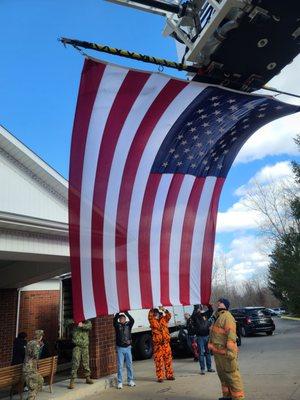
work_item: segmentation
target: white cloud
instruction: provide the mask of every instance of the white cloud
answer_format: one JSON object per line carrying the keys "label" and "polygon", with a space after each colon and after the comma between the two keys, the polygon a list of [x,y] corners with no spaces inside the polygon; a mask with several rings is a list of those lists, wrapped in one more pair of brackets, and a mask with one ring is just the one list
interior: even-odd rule
{"label": "white cloud", "polygon": [[235,164],[240,163],[247,163],[255,160],[262,159],[267,156],[282,155],[291,155],[293,156],[299,154],[297,146],[294,141],[294,139],[300,132],[300,113],[297,113],[290,116],[284,117],[264,126],[251,136],[239,153],[235,161]]}
{"label": "white cloud", "polygon": [[218,245],[218,249],[215,254],[217,258],[219,252],[223,253],[223,257],[225,257],[226,263],[225,261],[226,266],[227,280],[231,282],[238,282],[253,278],[256,276],[260,276],[265,275],[269,263],[269,259],[267,255],[264,251],[264,244],[261,238],[252,235],[240,236],[239,238],[235,238],[230,244],[228,251],[226,253],[220,244]]}
{"label": "white cloud", "polygon": [[262,185],[271,184],[275,184],[279,182],[293,179],[293,174],[290,162],[288,161],[282,161],[272,165],[267,165],[260,170],[249,180],[247,184],[241,186],[235,190],[234,194],[238,196],[243,196],[249,190],[257,183]]}
{"label": "white cloud", "polygon": [[292,171],[288,161],[282,161],[284,162],[279,162],[273,165],[267,165],[257,172],[246,184],[241,186],[233,193],[239,197],[239,200],[232,205],[227,211],[218,213],[217,228],[217,233],[228,232],[234,232],[241,230],[257,229],[260,221],[261,215],[247,207],[246,193],[254,188],[255,184],[258,183],[264,186],[269,185],[274,185],[286,180],[292,178]]}

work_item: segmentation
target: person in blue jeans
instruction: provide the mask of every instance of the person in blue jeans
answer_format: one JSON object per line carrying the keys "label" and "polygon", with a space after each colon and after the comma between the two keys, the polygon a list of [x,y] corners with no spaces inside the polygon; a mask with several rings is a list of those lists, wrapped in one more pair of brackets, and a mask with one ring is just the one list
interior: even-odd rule
{"label": "person in blue jeans", "polygon": [[211,305],[208,305],[208,309],[205,311],[203,305],[196,305],[193,312],[192,317],[194,322],[195,330],[197,341],[199,354],[200,374],[205,376],[205,363],[208,372],[216,372],[212,367],[212,363],[211,356],[210,352],[208,348],[209,335],[210,319],[213,313],[213,309]]}
{"label": "person in blue jeans", "polygon": [[[124,360],[126,365],[127,373],[127,382],[129,387],[134,387],[135,385],[133,374],[132,359],[132,346],[131,331],[134,324],[134,320],[127,311],[123,313],[117,313],[114,317],[113,322],[116,334],[117,363],[117,379],[118,381],[117,386],[118,390],[123,388],[123,370]],[[128,317],[128,322],[126,317]]]}

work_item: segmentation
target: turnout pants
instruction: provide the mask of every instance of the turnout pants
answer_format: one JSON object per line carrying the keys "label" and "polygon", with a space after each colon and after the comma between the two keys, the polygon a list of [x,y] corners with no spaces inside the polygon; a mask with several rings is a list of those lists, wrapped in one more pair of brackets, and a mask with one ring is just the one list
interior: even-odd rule
{"label": "turnout pants", "polygon": [[162,344],[153,343],[154,360],[155,364],[156,372],[157,379],[162,379],[166,378],[169,379],[173,377],[174,376],[172,364],[172,355],[171,348],[169,342]]}
{"label": "turnout pants", "polygon": [[239,370],[237,362],[237,358],[231,359],[223,355],[218,354],[214,354],[215,363],[218,375],[221,382],[222,388],[223,398],[231,398],[234,400],[244,400],[244,393],[243,384]]}
{"label": "turnout pants", "polygon": [[82,362],[83,369],[84,375],[85,378],[90,377],[91,371],[90,372],[89,361],[89,347],[87,346],[82,347],[78,346],[73,347],[72,358],[72,364],[71,375],[71,379],[75,379],[77,376],[77,372],[80,365],[81,360]]}

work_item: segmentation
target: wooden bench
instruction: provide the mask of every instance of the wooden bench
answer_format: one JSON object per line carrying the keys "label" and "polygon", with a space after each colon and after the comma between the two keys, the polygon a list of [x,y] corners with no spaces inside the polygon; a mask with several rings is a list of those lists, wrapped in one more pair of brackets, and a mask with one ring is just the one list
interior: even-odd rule
{"label": "wooden bench", "polygon": [[[1,368],[0,369],[0,389],[8,387],[11,387],[10,398],[14,397],[13,396],[13,392],[16,391],[20,395],[20,399],[22,400],[23,398],[24,382],[22,372],[22,364],[17,365]],[[38,372],[44,377],[46,385],[49,385],[50,391],[52,394],[52,387],[53,379],[57,369],[57,356],[46,358],[38,361]]]}

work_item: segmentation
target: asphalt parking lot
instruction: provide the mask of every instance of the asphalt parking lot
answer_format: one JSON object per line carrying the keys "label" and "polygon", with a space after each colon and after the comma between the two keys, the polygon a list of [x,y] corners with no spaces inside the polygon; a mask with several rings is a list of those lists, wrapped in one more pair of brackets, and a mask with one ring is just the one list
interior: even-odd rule
{"label": "asphalt parking lot", "polygon": [[[264,400],[268,399],[293,400],[300,400],[300,321],[283,320],[275,318],[276,328],[274,336],[268,336],[262,334],[251,337],[243,338],[239,356],[240,362],[240,368],[244,381],[247,400]],[[125,387],[121,390],[111,388],[96,396],[89,397],[89,400],[116,400],[120,399],[145,400],[161,399],[168,400],[215,400],[221,396],[218,378],[216,374],[199,375],[199,364],[188,358],[181,358],[174,361],[176,381],[172,382],[167,381],[160,384],[156,382],[154,373],[153,360],[137,361],[134,364],[136,388]]]}

